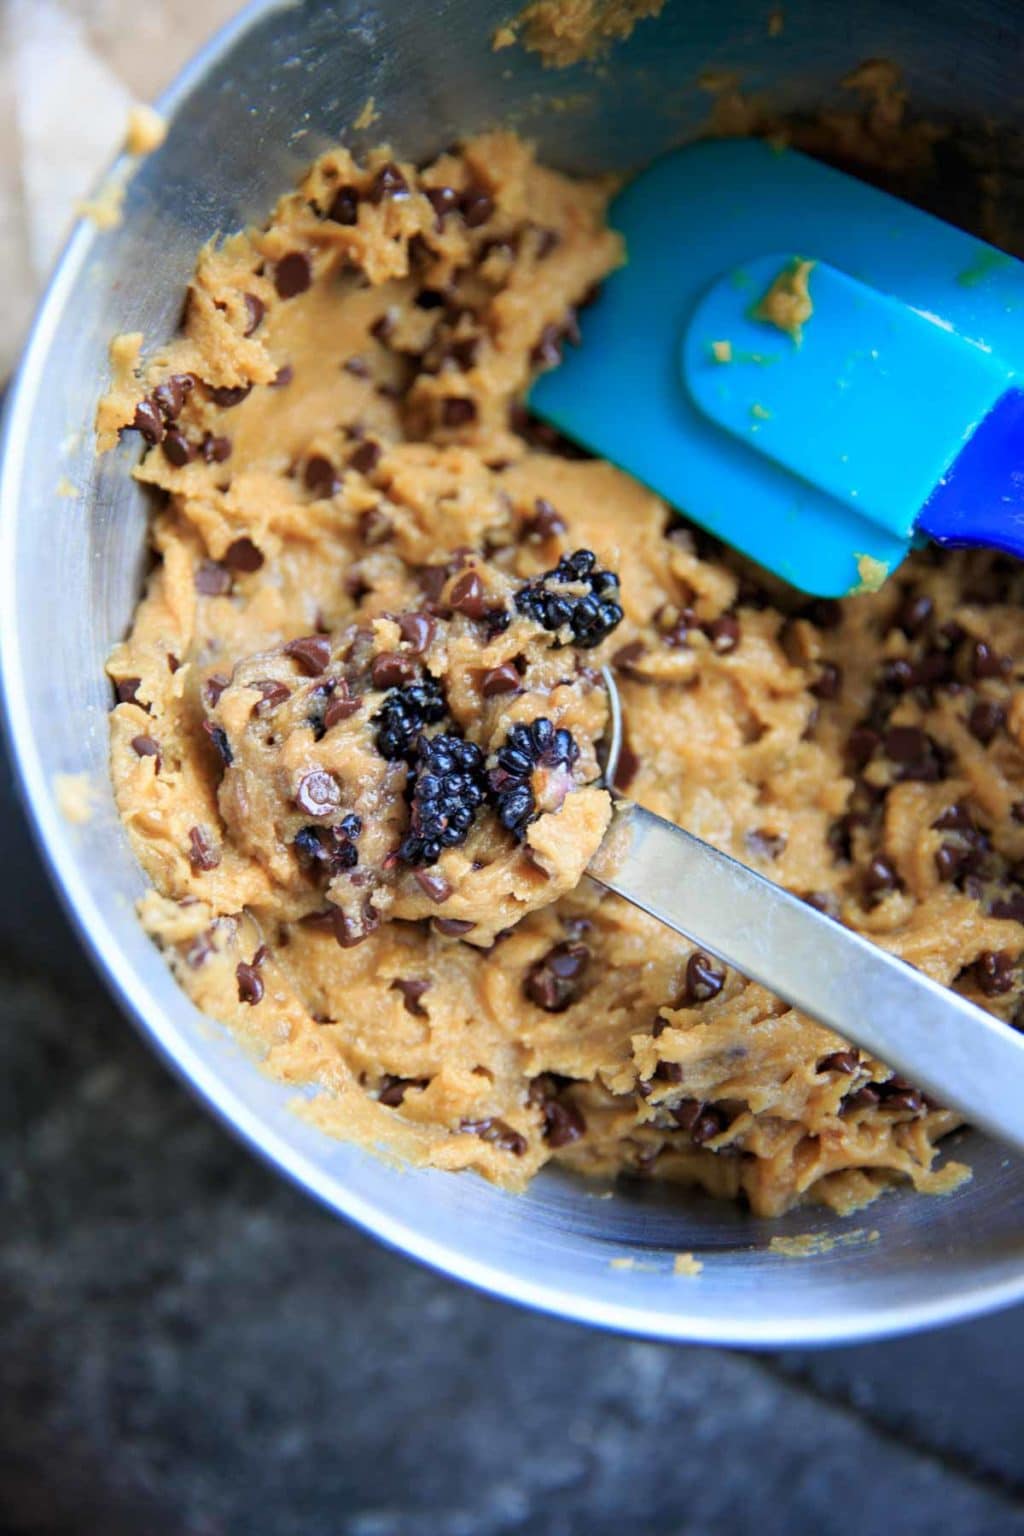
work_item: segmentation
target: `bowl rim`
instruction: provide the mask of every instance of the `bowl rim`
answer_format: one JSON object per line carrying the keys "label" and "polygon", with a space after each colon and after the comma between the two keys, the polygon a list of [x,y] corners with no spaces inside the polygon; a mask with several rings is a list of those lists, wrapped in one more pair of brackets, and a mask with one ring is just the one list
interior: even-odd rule
{"label": "bowl rim", "polygon": [[[733,1320],[726,1315],[711,1319],[688,1312],[683,1300],[669,1312],[637,1302],[610,1302],[560,1285],[529,1280],[430,1236],[413,1222],[384,1213],[276,1131],[219,1080],[167,1009],[151,996],[143,978],[122,954],[103,908],[90,892],[42,761],[24,684],[17,626],[14,558],[19,505],[17,493],[28,430],[56,322],[92,254],[99,232],[86,219],[76,221],[38,305],[18,368],[8,389],[0,432],[0,723],[9,749],[15,785],[38,851],[71,925],[123,1013],[196,1098],[250,1150],[332,1211],[347,1218],[390,1247],[451,1278],[502,1299],[552,1315],[641,1338],[731,1347],[770,1348],[854,1344],[964,1321],[1024,1301],[1024,1271],[1008,1279],[982,1281],[935,1300],[858,1311],[845,1321],[828,1318]],[[281,0],[251,0],[190,58],[154,105],[168,121],[224,53]],[[106,174],[116,176],[130,161],[120,153]]]}

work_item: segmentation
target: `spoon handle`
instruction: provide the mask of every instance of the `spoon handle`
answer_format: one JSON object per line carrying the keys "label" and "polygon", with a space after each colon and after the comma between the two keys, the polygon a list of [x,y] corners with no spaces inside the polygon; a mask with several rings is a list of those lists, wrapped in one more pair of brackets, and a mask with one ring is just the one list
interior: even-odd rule
{"label": "spoon handle", "polygon": [[1017,1150],[1024,1153],[1024,1037],[917,970],[686,831],[640,807],[621,801],[593,878],[812,1017],[869,1051],[934,1097]]}

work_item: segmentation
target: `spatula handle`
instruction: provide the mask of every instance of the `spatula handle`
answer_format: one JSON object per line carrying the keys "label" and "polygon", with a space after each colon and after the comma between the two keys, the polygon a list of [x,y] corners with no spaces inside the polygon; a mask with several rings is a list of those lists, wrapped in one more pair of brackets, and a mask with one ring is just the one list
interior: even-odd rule
{"label": "spatula handle", "polygon": [[1017,1150],[1024,1153],[1024,1038],[979,1008],[691,834],[640,807],[622,803],[617,808],[612,847],[625,847],[613,873],[597,873],[597,881],[646,911],[807,1014],[860,1045],[935,1097]]}
{"label": "spatula handle", "polygon": [[917,522],[917,530],[941,545],[990,547],[1018,557],[1024,557],[1024,389],[1009,388],[977,428],[923,508]]}

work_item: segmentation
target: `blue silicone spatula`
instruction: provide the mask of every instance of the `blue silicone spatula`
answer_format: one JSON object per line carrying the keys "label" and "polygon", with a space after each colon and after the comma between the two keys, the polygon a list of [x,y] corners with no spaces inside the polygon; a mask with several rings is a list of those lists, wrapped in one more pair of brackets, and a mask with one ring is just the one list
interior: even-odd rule
{"label": "blue silicone spatula", "polygon": [[[612,204],[611,223],[624,234],[628,258],[581,317],[581,344],[534,384],[528,403],[537,415],[642,480],[703,527],[808,593],[833,597],[879,585],[914,545],[928,538],[947,545],[982,545],[1024,556],[1024,264],[916,208],[801,154],[752,140],[706,142],[673,152],[631,182]],[[763,317],[762,302],[775,283],[789,289],[803,281],[813,310],[803,323],[785,330]]]}

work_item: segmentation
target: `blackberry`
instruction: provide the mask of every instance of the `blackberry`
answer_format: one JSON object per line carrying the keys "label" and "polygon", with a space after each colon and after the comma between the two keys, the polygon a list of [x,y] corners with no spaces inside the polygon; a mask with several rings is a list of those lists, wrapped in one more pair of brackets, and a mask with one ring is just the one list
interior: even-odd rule
{"label": "blackberry", "polygon": [[300,829],[293,840],[293,846],[301,864],[308,869],[324,868],[330,878],[343,871],[354,868],[358,863],[358,850],[355,845],[362,830],[361,817],[350,812],[335,826],[325,827],[307,826]]}
{"label": "blackberry", "polygon": [[540,718],[528,725],[520,724],[513,725],[496,757],[496,766],[488,773],[488,787],[499,818],[503,826],[521,840],[528,826],[540,814],[532,777],[537,769],[562,770],[567,776],[580,756],[579,747],[568,730],[555,728],[548,718]]}
{"label": "blackberry", "polygon": [[469,834],[475,815],[485,798],[484,758],[479,746],[453,735],[439,735],[432,738],[419,736],[412,782],[409,831],[398,850],[398,859],[420,868],[435,863],[444,849],[462,844]]}
{"label": "blackberry", "polygon": [[376,746],[381,755],[391,761],[408,759],[423,728],[428,725],[437,723],[445,716],[447,707],[440,683],[430,676],[392,690],[385,698],[373,720],[377,723]]}
{"label": "blackberry", "polygon": [[[582,549],[562,557],[557,566],[526,585],[516,594],[515,604],[519,612],[533,619],[545,629],[553,632],[569,626],[576,646],[591,649],[601,643],[622,621],[623,611],[617,600],[619,581],[615,573],[596,568],[596,558],[592,551]],[[563,590],[567,585],[582,585],[589,587],[589,592],[578,594]]]}

